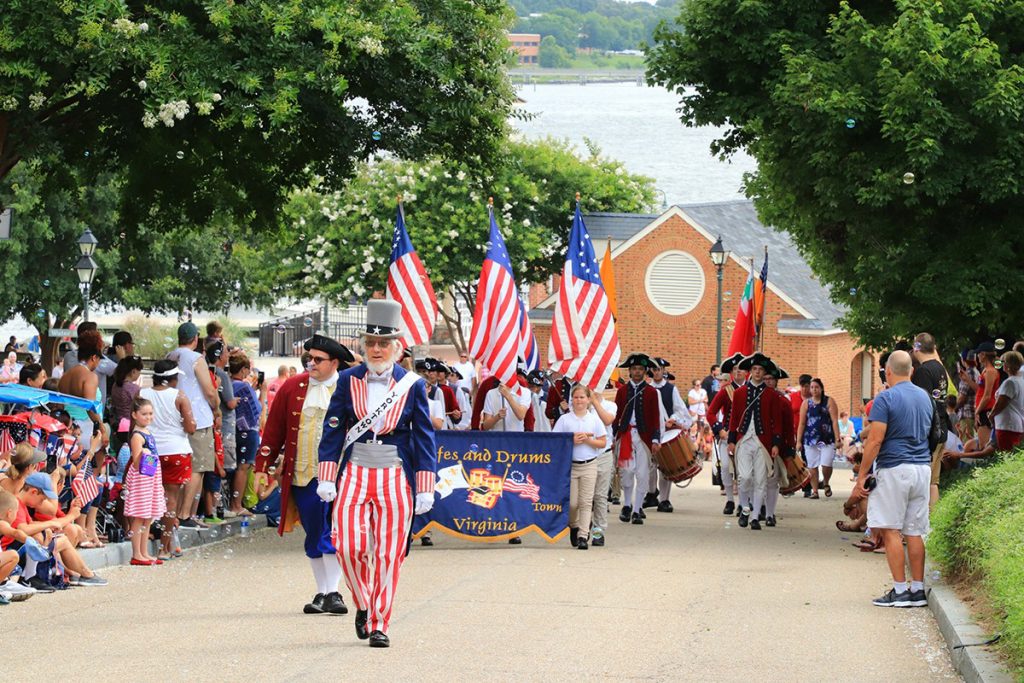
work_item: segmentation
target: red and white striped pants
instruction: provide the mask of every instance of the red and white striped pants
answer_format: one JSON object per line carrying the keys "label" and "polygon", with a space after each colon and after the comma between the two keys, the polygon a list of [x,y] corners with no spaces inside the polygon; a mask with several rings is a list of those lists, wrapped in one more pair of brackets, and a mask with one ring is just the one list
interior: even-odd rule
{"label": "red and white striped pants", "polygon": [[402,467],[388,468],[370,468],[348,463],[339,483],[339,493],[335,507],[333,536],[343,574],[357,609],[368,611],[367,630],[387,632],[401,566],[404,559],[414,511],[412,491]]}

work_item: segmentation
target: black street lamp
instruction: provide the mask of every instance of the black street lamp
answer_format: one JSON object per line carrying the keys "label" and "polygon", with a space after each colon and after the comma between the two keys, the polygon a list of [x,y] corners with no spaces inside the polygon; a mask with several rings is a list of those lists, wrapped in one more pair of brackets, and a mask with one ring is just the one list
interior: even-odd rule
{"label": "black street lamp", "polygon": [[717,240],[709,250],[709,254],[712,262],[715,266],[717,271],[717,314],[716,337],[716,362],[720,364],[722,359],[722,292],[723,272],[724,266],[729,257],[729,251],[725,250],[723,246],[721,236],[718,236]]}
{"label": "black street lamp", "polygon": [[87,228],[77,242],[82,255],[76,264],[75,269],[80,283],[83,287],[83,294],[84,300],[83,315],[84,321],[88,321],[88,307],[90,296],[91,284],[99,266],[92,257],[99,242]]}

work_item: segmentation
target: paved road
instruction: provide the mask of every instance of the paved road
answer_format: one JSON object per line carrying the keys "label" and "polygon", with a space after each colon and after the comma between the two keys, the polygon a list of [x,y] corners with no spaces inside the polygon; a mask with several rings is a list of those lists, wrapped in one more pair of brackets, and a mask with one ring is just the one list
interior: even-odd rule
{"label": "paved road", "polygon": [[391,632],[391,650],[372,650],[354,637],[351,617],[303,616],[299,608],[313,591],[297,535],[282,540],[267,532],[206,547],[163,567],[109,569],[110,587],[75,589],[0,609],[0,622],[19,650],[48,636],[63,644],[3,660],[4,679],[25,680],[44,671],[53,679],[102,670],[133,680],[297,681],[350,679],[363,680],[562,680],[571,679],[751,681],[916,681],[957,680],[929,610],[875,609],[869,601],[888,587],[883,556],[859,553],[833,526],[849,484],[846,471],[837,471],[837,497],[830,500],[783,499],[780,527],[752,533],[721,514],[723,500],[704,478],[685,491],[674,490],[675,514],[652,514],[644,527],[614,524],[606,547],[582,551],[529,539],[523,546],[477,545],[439,535],[436,548],[416,548],[404,571]]}

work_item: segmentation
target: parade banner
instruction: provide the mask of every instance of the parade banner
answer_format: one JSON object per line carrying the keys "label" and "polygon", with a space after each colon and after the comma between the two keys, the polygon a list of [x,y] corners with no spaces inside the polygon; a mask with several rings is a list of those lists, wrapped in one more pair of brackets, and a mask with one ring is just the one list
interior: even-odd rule
{"label": "parade banner", "polygon": [[438,466],[434,506],[428,514],[414,517],[413,536],[419,538],[432,528],[456,537],[476,541],[497,542],[535,532],[550,542],[558,541],[567,532],[573,439],[570,433],[544,433],[440,431],[436,433]]}

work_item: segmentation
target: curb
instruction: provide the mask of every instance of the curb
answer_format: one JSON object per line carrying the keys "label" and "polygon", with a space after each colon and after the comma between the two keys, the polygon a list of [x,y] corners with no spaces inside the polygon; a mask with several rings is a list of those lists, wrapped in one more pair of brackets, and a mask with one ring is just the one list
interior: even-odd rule
{"label": "curb", "polygon": [[[179,539],[183,549],[194,548],[218,542],[241,534],[240,526],[241,518],[234,518],[217,525],[211,525],[210,528],[201,530],[184,528],[179,528]],[[132,554],[130,541],[115,543],[108,543],[104,548],[82,549],[78,552],[91,570],[96,570],[129,564]],[[255,515],[250,517],[249,536],[267,528],[265,515]]]}
{"label": "curb", "polygon": [[[972,645],[988,640],[991,636],[974,621],[968,607],[946,583],[932,582],[930,588],[928,605],[936,620],[939,629],[946,643],[954,667],[967,683],[1013,683],[1014,679],[991,645],[981,646]],[[933,568],[927,567],[926,576],[931,574]]]}

